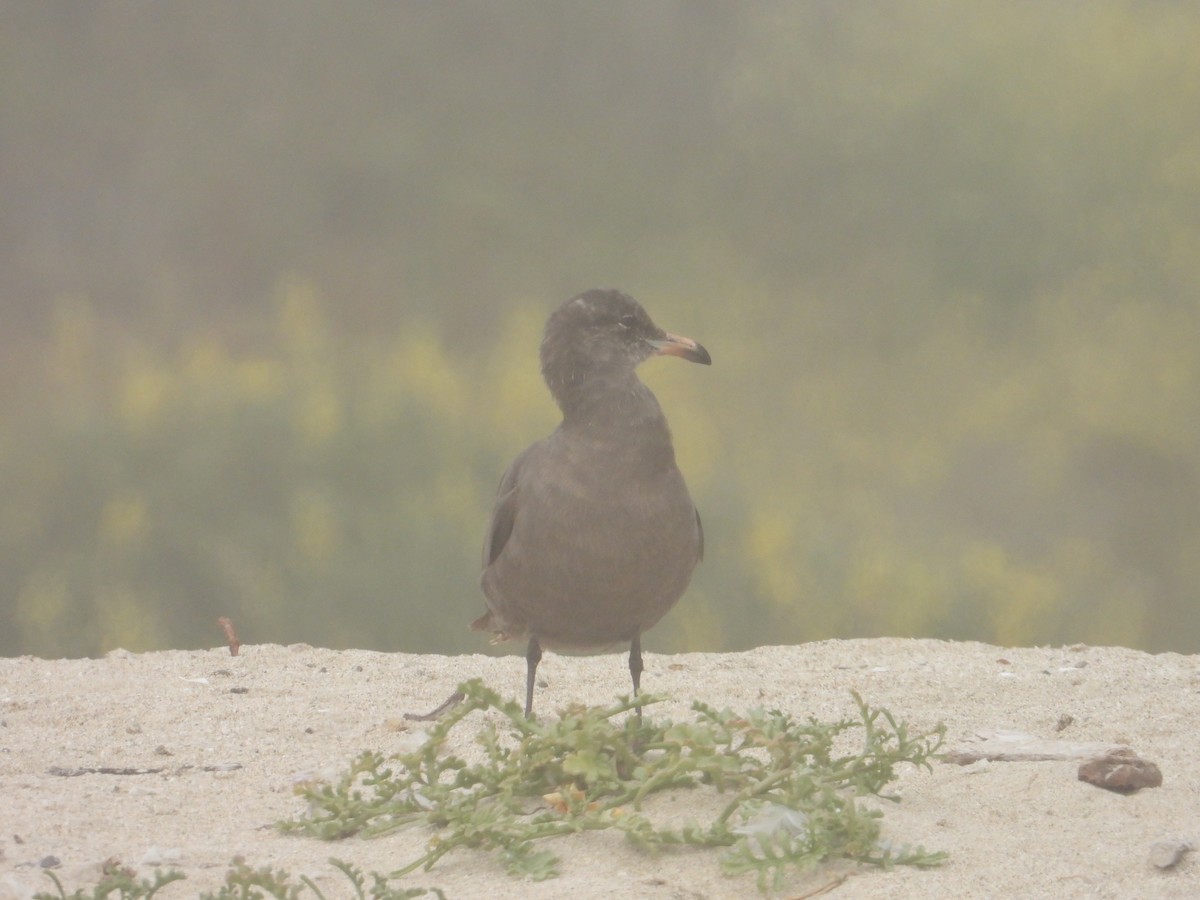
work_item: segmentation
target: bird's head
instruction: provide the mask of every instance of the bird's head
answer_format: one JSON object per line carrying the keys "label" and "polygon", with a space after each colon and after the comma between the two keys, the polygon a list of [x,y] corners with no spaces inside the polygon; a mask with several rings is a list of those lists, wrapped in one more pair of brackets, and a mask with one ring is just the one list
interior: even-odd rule
{"label": "bird's head", "polygon": [[541,346],[542,371],[552,390],[559,397],[559,389],[585,378],[592,379],[621,373],[630,374],[639,363],[654,355],[671,355],[705,365],[711,364],[711,357],[705,348],[692,339],[668,333],[656,325],[638,302],[620,291],[608,289],[592,289],[570,299],[551,315]]}

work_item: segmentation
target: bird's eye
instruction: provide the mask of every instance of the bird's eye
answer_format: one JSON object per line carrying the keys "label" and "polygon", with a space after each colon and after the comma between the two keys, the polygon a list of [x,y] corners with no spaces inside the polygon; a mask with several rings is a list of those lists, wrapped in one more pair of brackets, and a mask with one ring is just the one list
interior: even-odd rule
{"label": "bird's eye", "polygon": [[632,329],[637,323],[637,317],[631,314],[627,314],[620,317],[619,322],[620,326],[627,329]]}

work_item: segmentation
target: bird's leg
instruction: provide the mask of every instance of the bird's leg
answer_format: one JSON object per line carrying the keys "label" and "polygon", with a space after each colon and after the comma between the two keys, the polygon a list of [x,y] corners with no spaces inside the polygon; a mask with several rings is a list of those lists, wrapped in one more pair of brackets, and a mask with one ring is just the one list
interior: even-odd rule
{"label": "bird's leg", "polygon": [[[635,632],[631,642],[629,658],[629,668],[632,679],[634,698],[638,696],[640,685],[640,679],[643,669],[643,663],[640,644],[640,632]],[[642,711],[640,705],[637,709],[637,717],[640,725],[642,717]]]}
{"label": "bird's leg", "polygon": [[525,717],[529,719],[533,719],[532,710],[536,671],[542,656],[541,646],[536,636],[530,636],[526,652],[527,674]]}

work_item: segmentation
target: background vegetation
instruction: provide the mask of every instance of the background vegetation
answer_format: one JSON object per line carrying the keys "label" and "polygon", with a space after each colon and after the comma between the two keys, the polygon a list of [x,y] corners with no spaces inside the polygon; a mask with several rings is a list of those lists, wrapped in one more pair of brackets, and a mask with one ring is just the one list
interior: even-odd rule
{"label": "background vegetation", "polygon": [[652,650],[718,650],[840,636],[895,634],[1027,643],[1082,641],[1197,652],[1200,623],[1200,11],[1176,2],[709,2],[191,3],[131,1],[100,4],[19,3],[0,6],[0,404],[0,653],[53,655],[220,643],[215,617],[232,616],[244,639],[432,652],[479,651],[477,556],[495,485],[510,456],[557,421],[535,362],[542,321],[556,303],[591,285],[619,286],[643,300],[660,324],[704,341],[716,360],[711,370],[658,360],[643,371],[670,413],[684,470],[704,515],[710,552],[683,604],[649,637]]}

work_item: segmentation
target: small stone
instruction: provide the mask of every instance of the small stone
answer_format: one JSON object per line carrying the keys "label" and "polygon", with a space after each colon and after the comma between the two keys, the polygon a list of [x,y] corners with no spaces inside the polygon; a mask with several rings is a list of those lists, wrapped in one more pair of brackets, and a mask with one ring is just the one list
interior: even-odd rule
{"label": "small stone", "polygon": [[174,754],[164,745],[160,744],[155,748],[154,753],[159,756],[171,756]]}
{"label": "small stone", "polygon": [[429,739],[429,733],[424,727],[400,733],[394,740],[391,748],[397,753],[409,753],[418,751]]}
{"label": "small stone", "polygon": [[1061,732],[1074,723],[1074,717],[1066,713],[1060,715],[1054,730],[1057,732]]}
{"label": "small stone", "polygon": [[321,786],[330,782],[330,778],[321,773],[309,770],[295,773],[291,776],[291,787],[294,793],[300,794],[308,790],[314,790]]}
{"label": "small stone", "polygon": [[161,848],[157,846],[151,846],[145,852],[139,861],[139,865],[155,867],[178,862],[182,859],[182,850],[178,848]]}
{"label": "small stone", "polygon": [[245,694],[249,693],[249,688],[245,687],[234,687],[230,689],[230,694]]}
{"label": "small stone", "polygon": [[140,865],[149,866],[160,866],[164,862],[162,850],[156,846],[151,846],[143,854],[139,862]]}
{"label": "small stone", "polygon": [[1162,783],[1162,775],[1158,766],[1135,755],[1112,755],[1092,759],[1081,764],[1078,771],[1079,780],[1120,793],[1132,793],[1144,787],[1159,787]]}
{"label": "small stone", "polygon": [[61,861],[57,856],[49,855],[39,860],[39,866],[44,869],[48,869],[59,868],[61,865]]}
{"label": "small stone", "polygon": [[1151,846],[1150,857],[1150,862],[1156,867],[1163,870],[1172,868],[1179,863],[1185,854],[1195,849],[1190,842],[1176,838],[1157,841]]}

